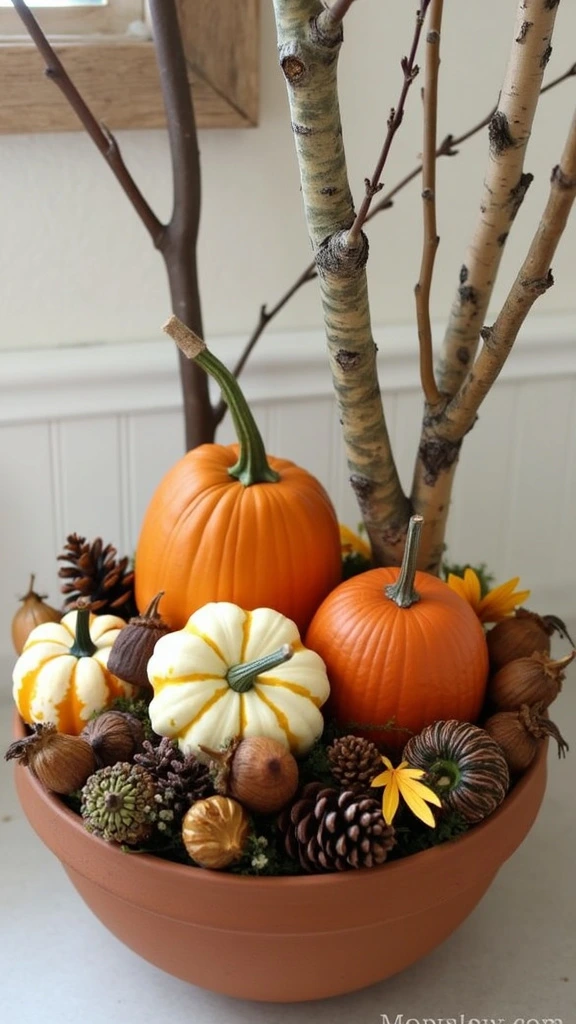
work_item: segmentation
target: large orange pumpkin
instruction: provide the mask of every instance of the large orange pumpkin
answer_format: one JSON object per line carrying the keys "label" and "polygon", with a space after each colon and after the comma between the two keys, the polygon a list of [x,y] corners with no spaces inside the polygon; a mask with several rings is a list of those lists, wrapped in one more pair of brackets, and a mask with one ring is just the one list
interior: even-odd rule
{"label": "large orange pumpkin", "polygon": [[[483,704],[488,673],[488,653],[483,629],[471,606],[438,578],[415,570],[419,534],[423,517],[415,516],[411,519],[403,567],[374,569],[347,580],[329,594],[313,618],[306,637],[306,646],[317,652],[325,662],[331,687],[329,709],[338,722],[395,750],[401,749],[410,733],[417,733],[434,721],[450,719],[473,722],[478,718]],[[392,724],[392,729],[377,728]]]}
{"label": "large orange pumpkin", "polygon": [[320,603],[342,578],[338,520],[326,491],[312,475],[289,461],[266,456],[263,443],[246,401],[232,375],[204,346],[194,353],[197,362],[218,381],[228,403],[240,445],[205,444],[189,452],[163,478],[146,511],[136,552],[135,573],[136,601],[141,612],[158,592],[163,590],[162,615],[174,631],[183,627],[192,613],[210,602],[230,602],[249,610],[267,606],[292,619],[303,633]]}

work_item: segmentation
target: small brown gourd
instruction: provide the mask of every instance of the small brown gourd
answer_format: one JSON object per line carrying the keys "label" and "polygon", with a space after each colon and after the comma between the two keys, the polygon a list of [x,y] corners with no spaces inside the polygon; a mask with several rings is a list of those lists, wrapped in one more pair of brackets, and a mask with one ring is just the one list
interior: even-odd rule
{"label": "small brown gourd", "polygon": [[545,709],[542,705],[531,706],[523,705],[516,711],[500,711],[487,720],[484,727],[486,731],[495,741],[501,749],[511,772],[520,774],[529,767],[537,753],[540,743],[548,736],[552,736],[557,741],[559,757],[564,757],[569,748],[559,731],[557,726],[544,715]]}
{"label": "small brown gourd", "polygon": [[11,744],[5,756],[6,761],[14,759],[28,768],[49,791],[64,795],[69,794],[81,788],[96,768],[94,754],[89,743],[80,737],[60,733],[53,724],[38,724],[34,726],[32,734]]}
{"label": "small brown gourd", "polygon": [[576,649],[564,658],[554,661],[545,654],[537,651],[529,657],[518,658],[506,664],[491,678],[488,688],[488,699],[495,708],[502,711],[516,710],[523,704],[531,705],[540,704],[546,708],[555,700],[561,690],[566,668],[576,656]]}
{"label": "small brown gourd", "polygon": [[114,643],[108,661],[108,667],[113,674],[131,684],[152,692],[147,672],[147,666],[158,640],[171,631],[169,627],[158,612],[158,606],[164,594],[162,590],[153,599],[143,614],[131,618]]}
{"label": "small brown gourd", "polygon": [[264,814],[275,813],[285,806],[293,797],[298,787],[299,776],[298,765],[293,755],[279,742],[268,737],[254,736],[234,741],[224,751],[218,752],[205,747],[200,748],[217,764],[217,776],[215,787],[221,794],[232,797],[249,810]]}
{"label": "small brown gourd", "polygon": [[541,616],[526,609],[518,608],[515,615],[500,622],[487,632],[486,639],[492,668],[497,670],[511,661],[530,656],[536,651],[550,656],[551,644],[550,638],[555,632],[572,642],[565,625],[560,619],[552,615]]}
{"label": "small brown gourd", "polygon": [[22,603],[12,619],[11,628],[12,641],[16,653],[20,655],[31,632],[38,625],[48,622],[59,622],[62,617],[62,613],[45,602],[46,595],[36,593],[34,589],[35,575],[31,574],[28,592],[20,599]]}
{"label": "small brown gourd", "polygon": [[135,754],[141,750],[144,737],[144,726],[140,719],[129,713],[113,710],[109,710],[102,713],[88,723],[81,732],[81,737],[89,743],[95,756],[97,768],[111,766],[119,762],[131,762]]}

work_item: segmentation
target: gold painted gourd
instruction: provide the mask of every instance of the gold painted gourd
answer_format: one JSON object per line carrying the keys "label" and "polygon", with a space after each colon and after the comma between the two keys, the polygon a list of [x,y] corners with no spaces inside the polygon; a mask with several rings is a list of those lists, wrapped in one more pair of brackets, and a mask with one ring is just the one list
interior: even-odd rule
{"label": "gold painted gourd", "polygon": [[107,708],[116,697],[128,697],[134,693],[132,686],[112,674],[107,667],[108,658],[114,641],[125,624],[124,620],[112,615],[92,616],[87,608],[67,613],[59,623],[50,622],[39,625],[30,634],[13,670],[13,696],[20,715],[26,724],[53,723],[60,732],[78,736],[94,712]]}
{"label": "gold painted gourd", "polygon": [[152,728],[160,735],[176,739],[182,752],[198,754],[203,746],[215,750],[235,737],[264,736],[277,740],[295,754],[304,754],[322,733],[324,723],[320,708],[329,696],[329,685],[324,663],[317,653],[304,648],[295,623],[273,609],[261,608],[249,611],[227,602],[213,602],[195,612],[182,630],[171,633],[159,639],[148,665],[148,676],[155,693],[149,709]]}

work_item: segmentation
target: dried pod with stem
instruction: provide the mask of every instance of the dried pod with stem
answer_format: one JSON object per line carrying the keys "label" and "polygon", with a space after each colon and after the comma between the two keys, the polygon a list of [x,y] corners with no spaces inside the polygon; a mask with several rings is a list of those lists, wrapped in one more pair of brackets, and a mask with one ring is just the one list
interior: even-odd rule
{"label": "dried pod with stem", "polygon": [[12,743],[5,756],[6,760],[14,759],[29,769],[47,789],[58,794],[67,795],[81,788],[96,769],[94,753],[89,743],[81,737],[60,733],[53,724],[38,724],[33,727],[32,734]]}
{"label": "dried pod with stem", "polygon": [[567,639],[574,646],[563,621],[554,615],[541,616],[524,608],[519,608],[513,616],[502,621],[488,631],[486,638],[492,667],[497,670],[506,664],[521,658],[530,657],[535,651],[549,656],[551,648],[551,638],[554,632]]}
{"label": "dried pod with stem", "polygon": [[234,798],[251,811],[265,814],[277,812],[291,800],[297,790],[299,778],[298,764],[289,750],[277,740],[261,736],[233,740],[222,752],[201,746],[202,751],[207,754],[215,765],[215,787],[220,793]]}
{"label": "dried pod with stem", "polygon": [[553,737],[557,743],[559,757],[564,757],[569,748],[556,725],[544,714],[545,708],[541,705],[533,706],[523,705],[516,711],[500,711],[489,718],[484,725],[484,729],[500,746],[511,772],[520,773],[526,770],[532,762],[542,740],[549,736]]}
{"label": "dried pod with stem", "polygon": [[506,711],[518,709],[523,704],[534,705],[539,704],[547,708],[557,697],[561,690],[566,668],[576,656],[576,650],[555,662],[544,653],[536,652],[529,657],[523,657],[507,663],[492,677],[488,685],[487,696],[492,705],[499,710]]}
{"label": "dried pod with stem", "polygon": [[165,593],[162,591],[156,594],[143,614],[131,618],[114,643],[108,662],[108,667],[113,674],[126,681],[145,690],[151,690],[147,672],[147,666],[157,641],[171,630],[158,612],[158,606]]}
{"label": "dried pod with stem", "polygon": [[113,765],[119,762],[130,762],[136,753],[141,750],[144,738],[144,726],[140,719],[130,713],[113,710],[109,710],[100,714],[89,722],[82,731],[81,738],[88,741],[94,753],[97,767],[100,768]]}
{"label": "dried pod with stem", "polygon": [[62,617],[62,613],[48,604],[43,600],[47,595],[37,593],[34,589],[35,575],[31,574],[28,592],[19,599],[21,603],[12,620],[11,627],[12,642],[16,653],[20,655],[29,636],[33,629],[44,622],[59,622]]}

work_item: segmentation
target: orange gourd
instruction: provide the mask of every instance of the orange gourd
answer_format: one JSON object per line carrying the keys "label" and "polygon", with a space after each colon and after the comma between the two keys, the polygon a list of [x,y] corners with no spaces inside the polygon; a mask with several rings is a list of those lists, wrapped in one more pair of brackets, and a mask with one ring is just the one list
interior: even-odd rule
{"label": "orange gourd", "polygon": [[337,722],[363,734],[395,751],[402,748],[409,736],[437,720],[455,719],[474,723],[483,705],[488,672],[488,653],[483,629],[470,605],[438,578],[415,570],[422,516],[411,518],[402,568],[377,568],[354,577],[338,586],[317,610],[306,636],[306,646],[320,654],[326,665],[332,691],[327,712],[333,714]]}
{"label": "orange gourd", "polygon": [[217,380],[228,403],[240,445],[205,444],[189,452],[163,478],[146,511],[137,547],[135,566],[135,591],[138,608],[142,611],[159,591],[165,591],[162,607],[163,618],[174,631],[183,627],[192,613],[210,602],[230,602],[250,611],[258,607],[269,607],[292,619],[303,633],[321,601],[341,580],[340,529],[330,499],[321,484],[310,474],[288,460],[268,458],[252,415],[235,379],[217,358],[197,339],[199,348],[186,352]]}

